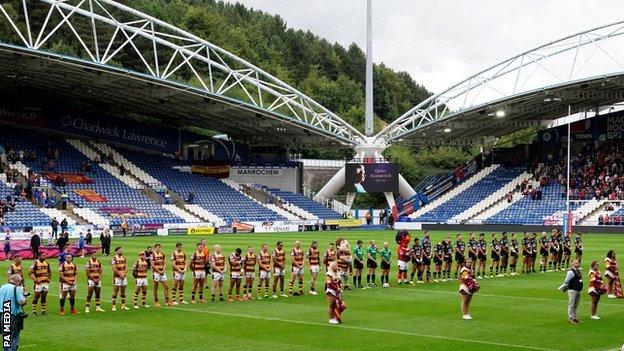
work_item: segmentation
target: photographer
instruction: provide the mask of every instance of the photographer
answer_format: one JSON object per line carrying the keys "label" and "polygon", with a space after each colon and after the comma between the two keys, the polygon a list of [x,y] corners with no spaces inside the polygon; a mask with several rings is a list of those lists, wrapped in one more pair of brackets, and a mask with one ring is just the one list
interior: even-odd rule
{"label": "photographer", "polygon": [[11,304],[11,323],[10,332],[11,342],[10,347],[3,348],[3,350],[17,350],[19,346],[19,337],[20,333],[23,328],[23,321],[26,316],[23,312],[22,307],[26,302],[26,298],[19,287],[22,285],[22,280],[21,276],[17,274],[12,274],[9,279],[9,283],[5,284],[0,287],[0,301],[5,302],[9,301]]}

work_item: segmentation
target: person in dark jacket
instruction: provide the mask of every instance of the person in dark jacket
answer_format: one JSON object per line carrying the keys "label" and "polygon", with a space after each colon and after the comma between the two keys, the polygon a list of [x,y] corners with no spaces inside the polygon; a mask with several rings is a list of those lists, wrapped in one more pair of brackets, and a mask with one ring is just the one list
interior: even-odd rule
{"label": "person in dark jacket", "polygon": [[35,259],[39,257],[39,248],[41,245],[41,240],[40,236],[36,233],[34,233],[31,237],[30,244],[30,248],[33,254],[33,258]]}
{"label": "person in dark jacket", "polygon": [[68,222],[66,218],[63,218],[63,219],[60,224],[62,232],[66,232],[68,228]]}
{"label": "person in dark jacket", "polygon": [[580,265],[578,260],[574,260],[570,269],[567,273],[564,283],[558,289],[563,292],[567,291],[568,295],[568,319],[571,324],[578,324],[579,322],[577,313],[577,309],[580,302],[581,292],[583,289],[583,284],[582,275],[580,271]]}
{"label": "person in dark jacket", "polygon": [[85,237],[85,241],[87,245],[92,245],[92,236],[91,229],[88,229]]}
{"label": "person in dark jacket", "polygon": [[58,235],[58,229],[59,223],[55,216],[50,223],[50,225],[52,230],[52,234],[54,239],[57,239]]}
{"label": "person in dark jacket", "polygon": [[66,244],[68,244],[69,240],[68,234],[66,232],[62,232],[60,236],[57,241],[57,245],[59,252],[59,254],[64,251]]}

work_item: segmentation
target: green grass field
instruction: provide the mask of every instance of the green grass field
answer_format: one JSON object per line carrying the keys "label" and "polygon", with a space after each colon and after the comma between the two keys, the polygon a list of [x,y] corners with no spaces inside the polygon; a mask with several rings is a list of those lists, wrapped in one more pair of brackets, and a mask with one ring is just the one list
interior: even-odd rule
{"label": "green grass field", "polygon": [[[54,271],[48,301],[49,316],[27,319],[20,349],[31,350],[77,349],[84,350],[197,350],[201,349],[240,350],[322,350],[332,348],[366,350],[514,350],[618,350],[624,342],[624,301],[603,298],[599,307],[600,321],[589,320],[589,298],[584,291],[580,308],[580,317],[583,323],[575,326],[567,323],[567,295],[556,290],[563,280],[565,272],[558,272],[481,280],[481,289],[473,299],[471,310],[474,321],[461,320],[457,281],[419,285],[349,291],[344,294],[348,307],[343,316],[344,324],[330,327],[327,322],[325,296],[320,295],[229,303],[214,303],[110,312],[112,275],[108,258],[104,257],[105,273],[103,292],[103,306],[105,313],[84,314],[84,298],[86,294],[84,267],[87,258],[76,259],[79,266],[78,306],[81,314],[58,316],[58,273]],[[394,253],[394,231],[344,231],[271,234],[205,236],[209,245],[220,243],[227,255],[237,247],[243,248],[250,244],[257,248],[264,242],[269,243],[272,250],[277,240],[285,241],[285,249],[290,250],[293,240],[301,239],[305,249],[313,239],[319,240],[321,251],[339,236],[347,237],[354,246],[356,239],[390,242]],[[129,261],[134,262],[138,252],[148,245],[161,242],[166,253],[170,255],[176,241],[184,241],[186,254],[191,254],[199,237],[176,236],[114,239],[112,247],[123,246]],[[602,260],[607,250],[612,248],[624,252],[623,236],[590,234],[585,236],[584,276],[591,260]],[[190,299],[191,281],[187,275],[185,298]],[[128,297],[130,305],[135,282],[129,280]],[[432,232],[432,241],[452,233]],[[170,282],[172,277],[169,261],[166,271]],[[390,278],[396,280],[396,269],[393,265]],[[5,273],[8,263],[3,262],[1,267]],[[149,291],[148,304],[154,305]],[[30,302],[24,310],[31,312]],[[56,258],[50,261],[56,269]]]}

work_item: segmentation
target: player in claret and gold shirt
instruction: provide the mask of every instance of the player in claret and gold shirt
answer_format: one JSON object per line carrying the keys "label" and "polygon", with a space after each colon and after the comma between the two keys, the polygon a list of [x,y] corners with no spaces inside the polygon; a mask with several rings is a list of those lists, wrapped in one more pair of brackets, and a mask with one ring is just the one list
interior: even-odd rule
{"label": "player in claret and gold shirt", "polygon": [[199,302],[204,303],[206,302],[203,295],[203,292],[206,279],[206,275],[205,266],[208,259],[205,255],[203,249],[203,245],[199,242],[196,246],[196,250],[191,257],[190,261],[189,266],[193,273],[193,285],[191,301],[192,304],[196,303],[195,296],[196,292],[200,293],[199,294]]}
{"label": "player in claret and gold shirt", "polygon": [[139,309],[138,302],[138,296],[141,292],[141,299],[143,308],[150,308],[146,303],[147,288],[148,282],[147,276],[149,268],[149,264],[146,258],[146,253],[142,250],[139,254],[139,259],[134,263],[133,268],[133,276],[135,279],[136,285],[135,290],[133,296],[133,306],[135,309]]}
{"label": "player in claret and gold shirt", "polygon": [[173,294],[172,298],[173,302],[172,305],[184,304],[188,304],[188,302],[184,301],[184,287],[186,267],[186,256],[182,249],[183,244],[181,242],[177,242],[175,251],[173,252],[171,257],[173,272]]}
{"label": "player in claret and gold shirt", "polygon": [[65,256],[65,261],[59,266],[60,284],[61,295],[60,298],[60,304],[59,315],[64,315],[65,314],[64,310],[65,302],[67,295],[69,295],[69,299],[71,311],[70,314],[78,314],[78,312],[75,308],[76,283],[77,273],[77,267],[73,261],[73,257],[70,253]]}
{"label": "player in claret and gold shirt", "polygon": [[32,312],[33,316],[37,316],[37,303],[41,297],[41,314],[46,315],[46,301],[51,275],[51,271],[49,263],[45,261],[45,253],[40,250],[38,259],[30,266],[29,275],[34,283],[34,296],[32,302]]}
{"label": "player in claret and gold shirt", "polygon": [[214,247],[214,252],[211,257],[210,261],[212,272],[213,283],[211,293],[211,302],[215,302],[217,291],[219,294],[219,301],[224,301],[223,294],[223,285],[224,275],[226,271],[225,266],[225,258],[221,250],[221,246],[217,244]]}
{"label": "player in claret and gold shirt", "polygon": [[85,265],[85,269],[87,277],[88,287],[88,291],[87,296],[85,302],[85,313],[89,313],[91,298],[95,291],[96,312],[104,312],[100,305],[101,283],[101,279],[103,274],[102,263],[98,259],[95,251]]}
{"label": "player in claret and gold shirt", "polygon": [[248,246],[246,255],[243,258],[243,263],[245,275],[245,280],[243,296],[243,300],[248,300],[252,299],[252,294],[253,286],[255,275],[255,268],[257,259],[254,251],[253,246]]}
{"label": "player in claret and gold shirt", "polygon": [[228,292],[228,302],[234,302],[233,292],[237,293],[236,294],[235,301],[242,301],[240,294],[240,288],[242,276],[242,263],[243,259],[242,254],[242,249],[238,248],[229,256],[228,260],[230,267],[230,282]]}
{"label": "player in claret and gold shirt", "polygon": [[7,273],[8,277],[9,277],[14,274],[18,274],[22,279],[23,282],[23,269],[22,265],[21,258],[20,256],[14,256],[13,262],[9,267],[7,271]]}
{"label": "player in claret and gold shirt", "polygon": [[310,294],[313,295],[317,295],[316,288],[317,277],[320,270],[320,252],[318,248],[318,241],[313,241],[310,248],[308,250],[306,255],[308,259],[309,267],[311,275]]}
{"label": "player in claret and gold shirt", "polygon": [[283,243],[278,240],[277,245],[272,254],[273,267],[274,271],[273,292],[273,298],[277,298],[277,286],[279,281],[281,295],[283,297],[289,297],[284,292],[284,279],[285,257],[285,253],[283,249]]}
{"label": "player in claret and gold shirt", "polygon": [[161,244],[157,243],[154,248],[151,258],[151,266],[153,273],[152,277],[154,285],[154,290],[153,290],[155,306],[160,307],[161,306],[159,301],[158,294],[158,288],[159,282],[163,287],[165,301],[165,305],[171,307],[172,305],[170,301],[169,293],[169,289],[165,269],[166,262],[165,261],[165,255],[162,251]]}
{"label": "player in claret and gold shirt", "polygon": [[259,267],[259,280],[257,288],[257,299],[261,299],[261,291],[264,283],[264,298],[268,298],[270,296],[268,295],[270,280],[271,254],[269,253],[268,244],[264,243],[261,248],[261,251],[257,254],[257,259]]}
{"label": "player in claret and gold shirt", "polygon": [[304,295],[304,290],[303,292],[304,284],[303,278],[304,272],[304,255],[303,251],[301,247],[300,241],[296,240],[290,254],[292,263],[291,278],[289,282],[289,296],[293,296],[293,289],[294,281],[298,278],[299,288],[299,295]]}
{"label": "player in claret and gold shirt", "polygon": [[130,309],[126,307],[126,296],[127,276],[126,278],[127,270],[127,261],[123,254],[123,250],[120,246],[115,249],[115,256],[111,259],[111,264],[113,272],[114,282],[114,287],[112,299],[112,306],[111,310],[116,312],[116,304],[117,296],[120,292],[121,302],[121,309],[126,310]]}

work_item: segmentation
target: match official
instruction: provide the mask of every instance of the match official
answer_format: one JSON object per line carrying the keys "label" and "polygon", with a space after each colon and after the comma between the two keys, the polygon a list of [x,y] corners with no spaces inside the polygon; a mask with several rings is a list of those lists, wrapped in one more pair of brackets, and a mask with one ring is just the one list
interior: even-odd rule
{"label": "match official", "polygon": [[576,324],[580,323],[578,319],[577,313],[577,309],[580,302],[581,294],[582,289],[583,291],[583,285],[582,276],[579,268],[580,266],[579,262],[575,259],[572,263],[572,267],[570,269],[567,273],[564,283],[559,287],[559,290],[568,292],[568,319],[571,324]]}
{"label": "match official", "polygon": [[[10,340],[5,339],[8,336],[3,334],[3,351],[9,351],[17,350],[19,346],[19,339],[20,333],[23,328],[23,312],[22,307],[26,302],[26,298],[22,292],[22,289],[18,289],[22,284],[22,280],[21,276],[17,274],[12,274],[9,279],[9,283],[5,284],[0,287],[0,301],[2,301],[3,313],[4,314],[5,303],[10,305],[11,324],[10,329]],[[4,315],[2,320],[5,320]]]}

